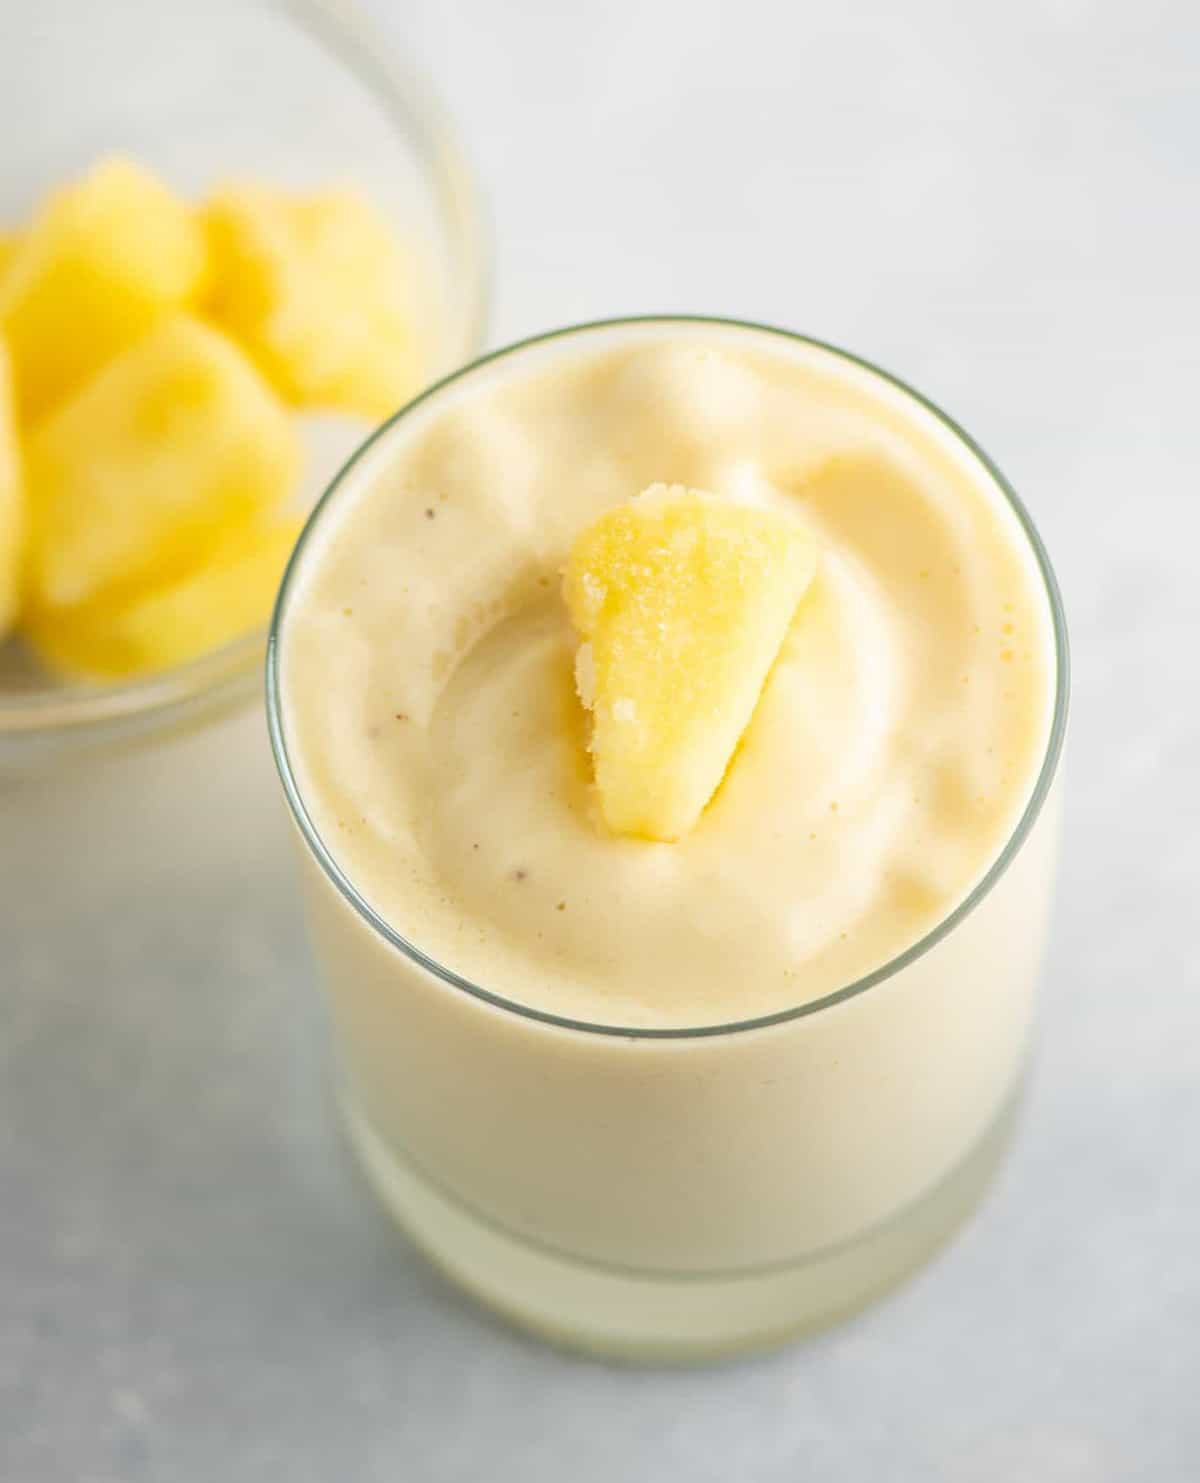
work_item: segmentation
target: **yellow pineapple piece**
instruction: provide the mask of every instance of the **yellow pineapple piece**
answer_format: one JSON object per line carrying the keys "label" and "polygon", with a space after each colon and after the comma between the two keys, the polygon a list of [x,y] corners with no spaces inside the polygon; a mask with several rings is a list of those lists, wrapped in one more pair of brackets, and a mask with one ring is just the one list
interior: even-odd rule
{"label": "yellow pineapple piece", "polygon": [[198,657],[267,622],[282,573],[302,524],[297,518],[259,522],[228,534],[197,569],[168,584],[115,603],[102,599],[79,608],[50,610],[33,615],[27,633],[36,650],[52,668],[89,679],[117,679],[163,670]]}
{"label": "yellow pineapple piece", "polygon": [[613,832],[662,841],[676,841],[693,827],[720,783],[752,714],[815,566],[815,547],[803,528],[791,518],[683,488],[659,484],[603,516],[579,536],[571,552],[564,579],[564,594],[570,617],[583,639],[576,663],[577,685],[593,721],[591,748],[602,816]]}
{"label": "yellow pineapple piece", "polygon": [[50,194],[23,235],[0,281],[0,324],[8,338],[14,362],[19,407],[23,421],[38,416],[78,386],[111,357],[147,331],[166,312],[185,305],[200,292],[207,262],[204,235],[191,209],[148,172],[128,160],[113,158],[101,162],[80,180]]}
{"label": "yellow pineapple piece", "polygon": [[13,231],[0,230],[0,279],[3,278],[6,268],[13,259],[21,243],[21,235]]}
{"label": "yellow pineapple piece", "polygon": [[419,356],[415,342],[410,265],[387,223],[362,195],[351,189],[335,189],[309,195],[292,194],[252,184],[236,184],[217,192],[204,211],[212,270],[208,307],[214,318],[241,342],[283,395],[296,405],[358,412],[374,418],[385,416],[407,401],[419,386]]}
{"label": "yellow pineapple piece", "polygon": [[13,405],[9,359],[4,341],[0,336],[0,642],[4,639],[16,619],[20,603],[20,591],[25,548],[26,522],[15,414]]}
{"label": "yellow pineapple piece", "polygon": [[77,607],[103,595],[168,581],[175,573],[187,571],[224,533],[278,507],[294,489],[300,462],[298,438],[288,413],[240,350],[217,330],[182,314],[168,319],[111,362],[77,394],[32,429],[26,445],[26,475],[31,523],[30,598],[36,608]]}

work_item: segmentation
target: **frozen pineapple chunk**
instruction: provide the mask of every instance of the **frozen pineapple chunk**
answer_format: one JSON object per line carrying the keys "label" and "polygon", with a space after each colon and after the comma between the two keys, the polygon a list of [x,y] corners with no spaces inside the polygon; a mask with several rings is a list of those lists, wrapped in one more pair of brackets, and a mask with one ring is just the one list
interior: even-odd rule
{"label": "frozen pineapple chunk", "polygon": [[251,184],[236,184],[216,193],[204,211],[212,269],[209,308],[214,318],[240,341],[284,396],[296,405],[358,412],[374,418],[387,415],[408,400],[419,384],[419,359],[414,341],[410,266],[388,224],[362,196],[350,189],[334,189],[311,195],[291,194]]}
{"label": "frozen pineapple chunk", "polygon": [[6,636],[18,614],[26,532],[26,523],[15,415],[13,405],[9,359],[4,341],[0,336],[0,642]]}
{"label": "frozen pineapple chunk", "polygon": [[751,716],[815,566],[815,547],[803,528],[791,518],[683,488],[659,484],[605,515],[578,537],[565,571],[564,594],[570,617],[582,637],[575,670],[581,698],[593,714],[592,751],[602,816],[613,832],[662,841],[677,841],[693,827],[720,783]]}
{"label": "frozen pineapple chunk", "polygon": [[2,279],[8,265],[15,256],[21,240],[19,234],[15,232],[0,230],[0,279]]}
{"label": "frozen pineapple chunk", "polygon": [[282,573],[301,526],[299,519],[282,518],[231,532],[197,569],[174,582],[114,604],[103,599],[79,608],[50,610],[35,614],[27,632],[35,649],[51,667],[74,676],[96,679],[116,679],[166,669],[202,655],[267,622]]}
{"label": "frozen pineapple chunk", "polygon": [[240,350],[220,332],[183,314],[170,318],[106,366],[81,391],[32,430],[26,446],[26,471],[31,523],[30,598],[37,608],[77,607],[101,596],[169,581],[174,574],[194,568],[198,558],[228,532],[277,507],[294,489],[300,460],[297,434],[285,409]]}
{"label": "frozen pineapple chunk", "polygon": [[205,273],[206,251],[203,233],[191,209],[148,172],[129,161],[113,157],[98,164],[80,180],[50,194],[17,245],[0,280],[0,324],[8,338],[14,362],[19,407],[23,421],[39,415],[77,387],[110,358],[148,330],[163,313],[185,305],[199,293]]}

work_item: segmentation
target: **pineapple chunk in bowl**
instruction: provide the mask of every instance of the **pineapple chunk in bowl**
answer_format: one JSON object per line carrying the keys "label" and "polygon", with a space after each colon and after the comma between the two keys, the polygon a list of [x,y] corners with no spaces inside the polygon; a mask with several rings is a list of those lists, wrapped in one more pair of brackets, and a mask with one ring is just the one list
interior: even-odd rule
{"label": "pineapple chunk in bowl", "polygon": [[[20,591],[22,639],[0,640],[0,775],[205,722],[243,709],[259,688],[266,625],[245,594],[270,587],[308,502],[384,411],[395,380],[357,384],[345,371],[346,344],[357,350],[335,295],[292,324],[284,349],[326,378],[285,385],[280,369],[242,335],[247,305],[236,302],[232,324],[208,256],[193,253],[189,215],[204,242],[212,229],[191,203],[238,201],[248,182],[281,214],[279,203],[359,199],[411,256],[418,292],[411,295],[411,391],[455,367],[481,347],[487,279],[477,192],[453,137],[421,87],[397,68],[385,47],[334,0],[165,0],[155,6],[124,0],[89,9],[72,0],[45,0],[8,33],[0,57],[0,89],[8,117],[26,121],[0,169],[0,417],[0,632],[8,632]],[[286,276],[312,296],[321,257],[347,253],[317,206],[281,213],[303,224],[302,236],[276,236],[256,288]],[[152,478],[139,451],[139,428],[149,425],[169,457]],[[98,230],[110,250],[86,252],[91,277],[77,273],[77,239],[95,243]],[[155,392],[173,377],[181,397]],[[133,508],[139,528],[121,524]]]}

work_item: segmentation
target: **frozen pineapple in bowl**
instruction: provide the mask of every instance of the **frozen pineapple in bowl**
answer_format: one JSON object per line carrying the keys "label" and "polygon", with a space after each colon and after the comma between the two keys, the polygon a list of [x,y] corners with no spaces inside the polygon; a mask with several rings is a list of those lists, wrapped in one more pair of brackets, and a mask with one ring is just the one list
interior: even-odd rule
{"label": "frozen pineapple in bowl", "polygon": [[478,196],[453,138],[428,99],[344,4],[118,0],[93,10],[65,0],[30,8],[0,56],[0,92],[10,117],[36,121],[0,172],[0,770],[10,770],[227,715],[257,691],[268,608],[309,501],[375,423],[480,347],[485,291]]}

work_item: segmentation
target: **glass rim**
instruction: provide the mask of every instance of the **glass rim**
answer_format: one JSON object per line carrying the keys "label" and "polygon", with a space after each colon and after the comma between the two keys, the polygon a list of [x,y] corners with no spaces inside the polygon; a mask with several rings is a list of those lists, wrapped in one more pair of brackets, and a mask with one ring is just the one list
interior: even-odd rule
{"label": "glass rim", "polygon": [[[450,302],[459,308],[436,358],[443,368],[478,352],[484,340],[491,297],[491,247],[482,188],[444,108],[422,76],[399,59],[394,48],[361,13],[333,0],[265,0],[264,8],[279,12],[304,31],[382,105],[386,118],[401,138],[407,124],[429,169],[443,227],[465,270],[461,282],[456,277]],[[195,658],[165,670],[132,679],[0,692],[0,743],[11,739],[26,745],[103,735],[116,728],[134,726],[144,731],[167,727],[202,708],[215,710],[247,700],[256,690],[270,624],[265,623]]]}
{"label": "glass rim", "polygon": [[[820,339],[770,325],[727,317],[683,314],[648,314],[588,321],[533,335],[486,353],[438,381],[376,429],[343,465],[312,509],[285,569],[270,623],[266,663],[266,707],[271,749],[292,817],[308,849],[347,905],[387,944],[446,985],[507,1013],[563,1030],[633,1040],[691,1040],[762,1030],[823,1012],[870,990],[916,962],[955,930],[991,892],[1020,851],[1041,812],[1055,778],[1064,743],[1070,688],[1070,660],[1065,615],[1060,590],[1050,559],[1031,516],[1010,483],[978,443],[942,409],[903,380],[866,359]],[[572,337],[638,326],[700,326],[748,331],[816,349],[880,379],[927,411],[979,464],[1010,507],[1034,556],[1051,613],[1055,658],[1054,703],[1044,754],[1030,797],[1002,848],[968,894],[919,939],[878,967],[831,992],[769,1014],[718,1023],[662,1027],[630,1026],[588,1021],[537,1008],[488,989],[425,952],[384,919],[356,889],[325,844],[305,804],[291,764],[282,718],[279,641],[291,586],[301,556],[325,508],[360,461],[415,409],[483,368],[532,348]]]}

